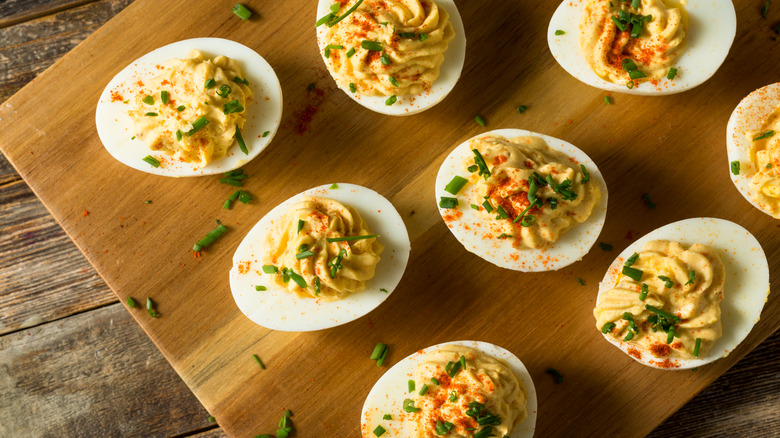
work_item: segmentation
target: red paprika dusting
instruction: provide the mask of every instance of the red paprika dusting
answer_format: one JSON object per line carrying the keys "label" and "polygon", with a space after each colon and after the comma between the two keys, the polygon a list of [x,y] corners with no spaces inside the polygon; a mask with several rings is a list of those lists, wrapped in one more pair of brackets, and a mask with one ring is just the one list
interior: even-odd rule
{"label": "red paprika dusting", "polygon": [[668,355],[671,349],[669,345],[657,343],[650,346],[649,350],[650,350],[652,354],[658,357],[662,357]]}

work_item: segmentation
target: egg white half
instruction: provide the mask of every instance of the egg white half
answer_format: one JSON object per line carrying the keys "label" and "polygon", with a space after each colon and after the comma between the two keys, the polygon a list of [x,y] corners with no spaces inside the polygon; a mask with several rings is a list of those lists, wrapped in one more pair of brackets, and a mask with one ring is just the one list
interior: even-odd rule
{"label": "egg white half", "polygon": [[[736,16],[733,4],[730,0],[688,0],[685,6],[689,16],[689,25],[685,49],[677,60],[678,76],[672,80],[664,78],[655,85],[645,81],[630,89],[623,84],[614,84],[599,77],[588,64],[580,49],[579,39],[580,33],[580,22],[587,0],[566,0],[561,3],[551,18],[547,33],[548,44],[554,58],[569,74],[588,85],[607,91],[639,95],[663,95],[679,93],[700,85],[713,76],[727,56],[736,34]],[[555,35],[556,30],[566,31],[565,35]]]}
{"label": "egg white half", "polygon": [[[666,225],[651,232],[629,245],[615,260],[610,266],[604,278],[599,285],[599,302],[601,294],[613,288],[616,283],[626,259],[634,253],[641,252],[646,242],[654,240],[666,240],[680,242],[687,246],[696,243],[707,245],[716,251],[724,265],[725,271],[724,298],[721,303],[723,336],[715,341],[711,349],[702,358],[686,359],[672,359],[673,368],[658,365],[664,361],[639,348],[633,348],[641,352],[641,357],[630,356],[642,364],[661,369],[688,369],[704,365],[726,356],[744,340],[760,318],[761,312],[769,294],[769,271],[766,256],[759,243],[751,233],[739,225],[723,219],[701,217],[683,220]],[[607,340],[627,354],[629,348],[632,344],[613,339],[604,335]]]}
{"label": "egg white half", "polygon": [[[444,61],[440,69],[440,75],[434,82],[430,90],[422,95],[397,96],[397,102],[389,106],[385,104],[387,97],[383,96],[366,96],[350,92],[348,88],[343,87],[336,82],[336,85],[357,103],[373,111],[387,115],[402,116],[415,114],[427,110],[440,102],[452,91],[460,76],[465,62],[466,46],[466,39],[463,21],[453,0],[436,0],[437,4],[449,14],[451,23],[455,32],[455,37],[450,41],[447,49],[444,53]],[[324,49],[326,45],[327,25],[322,25],[316,29],[317,40],[320,54],[327,69],[327,60],[324,56]],[[319,0],[315,21],[331,12],[329,8],[336,0]]]}
{"label": "egg white half", "polygon": [[[780,81],[758,89],[751,93],[740,102],[730,116],[727,126],[727,153],[728,157],[727,170],[732,181],[744,198],[754,206],[767,214],[772,215],[753,199],[754,191],[750,183],[756,170],[751,160],[750,153],[752,145],[751,140],[747,138],[746,133],[752,130],[756,131],[760,130],[764,121],[780,104]],[[740,161],[740,175],[734,175],[730,168],[733,161]]]}
{"label": "egg white half", "polygon": [[[374,436],[365,434],[374,430],[377,425],[381,425],[387,431],[382,437],[409,437],[408,433],[404,433],[403,424],[411,414],[403,412],[403,400],[410,397],[407,384],[418,365],[424,362],[426,354],[448,345],[455,345],[473,348],[487,355],[506,361],[525,388],[527,397],[527,416],[508,437],[512,438],[529,438],[533,436],[535,429],[538,405],[536,391],[530,374],[522,362],[511,352],[494,344],[478,341],[469,341],[463,340],[443,343],[429,347],[411,354],[391,367],[375,384],[368,395],[364,403],[361,415],[361,428],[364,436]],[[383,420],[384,414],[391,414],[394,420]]]}
{"label": "egg white half", "polygon": [[[521,136],[539,136],[553,149],[563,153],[584,165],[591,175],[591,183],[598,184],[602,194],[602,199],[585,222],[576,225],[562,235],[560,239],[551,246],[543,249],[517,249],[512,246],[512,239],[499,239],[491,234],[487,237],[488,228],[482,225],[491,220],[485,214],[470,207],[473,192],[476,188],[475,184],[467,183],[457,196],[459,203],[455,209],[438,208],[442,217],[456,210],[462,214],[460,218],[446,222],[450,230],[456,238],[467,250],[500,267],[525,272],[536,272],[557,270],[580,260],[595,243],[605,222],[607,206],[607,187],[602,175],[594,162],[583,151],[567,142],[550,136],[520,129],[501,129],[487,132],[471,139],[495,134],[509,139]],[[435,187],[435,199],[438,207],[440,198],[454,196],[444,190],[454,176],[469,177],[465,163],[474,157],[469,144],[470,139],[455,148],[444,160],[437,175]]]}
{"label": "egg white half", "polygon": [[[154,50],[136,60],[121,71],[110,81],[100,96],[96,111],[96,125],[99,137],[105,148],[114,158],[131,167],[152,174],[175,177],[211,175],[229,171],[242,166],[257,156],[271,141],[278,130],[282,114],[282,90],[276,74],[268,62],[252,49],[233,41],[219,38],[196,38],[176,42]],[[226,156],[200,168],[195,164],[166,160],[164,166],[154,167],[142,160],[147,154],[160,159],[167,156],[164,152],[151,150],[142,140],[135,138],[133,123],[129,113],[131,106],[120,101],[112,102],[111,92],[116,91],[127,99],[135,93],[131,85],[137,80],[158,75],[156,67],[173,58],[184,59],[193,48],[201,51],[208,58],[224,55],[239,62],[253,92],[253,99],[246,109],[246,122],[242,132],[249,154],[245,156],[236,143],[229,149]],[[269,135],[262,137],[264,131],[270,131]]]}
{"label": "egg white half", "polygon": [[[402,278],[410,254],[410,242],[406,226],[397,211],[387,199],[370,189],[352,184],[338,183],[338,189],[330,189],[331,184],[316,187],[293,196],[270,211],[250,230],[237,249],[233,257],[233,266],[230,271],[230,285],[234,300],[243,314],[258,325],[274,330],[298,332],[321,330],[350,322],[366,314],[381,304],[391,294]],[[384,246],[374,277],[366,282],[366,290],[338,301],[328,302],[312,298],[301,298],[274,283],[272,279],[273,274],[267,274],[262,271],[263,259],[266,253],[265,238],[273,223],[281,218],[289,208],[305,196],[314,196],[332,199],[353,207],[360,213],[372,232],[381,236],[379,240]],[[267,291],[257,291],[254,286],[266,286]]]}

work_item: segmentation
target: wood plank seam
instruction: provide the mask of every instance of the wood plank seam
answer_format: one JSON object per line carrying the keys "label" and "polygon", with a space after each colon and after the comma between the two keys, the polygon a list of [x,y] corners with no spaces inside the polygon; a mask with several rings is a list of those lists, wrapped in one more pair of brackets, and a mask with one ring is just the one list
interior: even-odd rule
{"label": "wood plank seam", "polygon": [[98,0],[76,0],[75,2],[60,5],[49,8],[33,11],[28,14],[21,14],[7,18],[0,18],[0,29],[1,29],[29,21],[46,16],[51,15],[81,6],[97,1]]}

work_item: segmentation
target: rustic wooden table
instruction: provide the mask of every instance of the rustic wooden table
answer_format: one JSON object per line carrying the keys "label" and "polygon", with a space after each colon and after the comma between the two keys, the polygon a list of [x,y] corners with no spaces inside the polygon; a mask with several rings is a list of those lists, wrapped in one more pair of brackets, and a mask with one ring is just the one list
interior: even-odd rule
{"label": "rustic wooden table", "polygon": [[[126,311],[5,158],[0,154],[0,333],[0,436],[178,436],[217,437],[224,436],[216,424],[208,422],[209,415]],[[654,431],[650,436],[733,436],[752,437],[777,436],[780,430],[780,333],[776,333]],[[0,3],[0,104],[130,3],[133,0],[5,0]]]}

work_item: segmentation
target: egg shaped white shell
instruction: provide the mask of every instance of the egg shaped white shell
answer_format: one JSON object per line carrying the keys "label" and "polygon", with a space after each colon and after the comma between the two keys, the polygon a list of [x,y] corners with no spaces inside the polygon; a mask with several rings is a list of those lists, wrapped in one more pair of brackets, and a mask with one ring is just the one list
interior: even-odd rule
{"label": "egg shaped white shell", "polygon": [[[218,38],[196,38],[176,42],[156,49],[136,60],[118,73],[108,84],[100,96],[96,110],[96,125],[99,137],[107,151],[120,162],[138,170],[157,175],[177,177],[212,175],[239,168],[257,156],[270,143],[277,131],[282,117],[282,90],[275,72],[265,59],[253,50],[234,41]],[[253,99],[246,108],[246,121],[242,132],[249,154],[244,154],[236,143],[229,149],[225,157],[211,162],[201,169],[196,164],[161,159],[168,156],[163,152],[151,150],[142,140],[136,138],[132,119],[129,114],[131,106],[120,101],[112,102],[111,93],[116,91],[123,96],[134,94],[131,84],[140,79],[147,79],[157,75],[156,66],[175,58],[184,59],[193,48],[202,51],[207,58],[223,55],[238,61],[253,91]],[[149,155],[165,162],[159,167],[154,167],[142,160]],[[270,132],[265,138],[261,135],[266,131]]]}
{"label": "egg shaped white shell", "polygon": [[[728,160],[727,167],[731,180],[745,199],[758,209],[768,214],[773,215],[753,199],[754,187],[750,185],[752,177],[756,171],[750,157],[752,142],[745,134],[749,131],[759,131],[765,119],[776,109],[780,106],[780,82],[760,88],[751,93],[740,102],[732,113],[727,125],[727,152]],[[734,175],[731,171],[731,165],[733,161],[740,161],[740,175]]]}
{"label": "egg shaped white shell", "polygon": [[[236,250],[230,275],[230,285],[233,297],[241,312],[258,325],[275,330],[297,332],[313,331],[334,327],[354,320],[368,313],[387,299],[402,278],[410,254],[410,242],[407,230],[401,216],[388,200],[371,189],[352,184],[338,183],[338,189],[330,189],[331,184],[316,187],[293,196],[270,211],[252,228]],[[367,281],[365,290],[340,300],[329,302],[313,298],[302,298],[275,284],[272,279],[273,275],[262,272],[263,258],[266,254],[265,239],[274,222],[280,220],[290,207],[305,196],[314,196],[332,199],[355,208],[366,222],[372,233],[380,235],[378,239],[384,246],[373,278]],[[257,291],[254,286],[266,286],[267,291]]]}
{"label": "egg shaped white shell", "polygon": [[641,353],[640,357],[629,354],[628,349],[633,345],[604,335],[605,339],[642,364],[661,369],[688,369],[705,365],[729,354],[744,340],[760,318],[761,312],[769,294],[769,271],[766,256],[759,243],[751,233],[739,225],[723,219],[702,217],[683,220],[666,225],[651,232],[632,243],[620,254],[610,266],[604,278],[599,285],[598,303],[602,294],[614,287],[626,259],[634,253],[640,253],[648,241],[657,240],[665,240],[681,242],[686,246],[696,243],[704,244],[715,250],[723,263],[725,270],[724,298],[721,303],[722,327],[723,336],[715,341],[710,350],[700,358],[686,359],[669,359],[675,367],[659,366],[663,360],[640,348],[633,348]]}
{"label": "egg shaped white shell", "polygon": [[[522,362],[510,351],[490,343],[478,341],[469,341],[463,340],[443,343],[425,348],[408,356],[391,367],[375,384],[368,395],[364,403],[361,415],[361,427],[364,436],[378,425],[382,425],[387,431],[383,436],[388,438],[409,436],[408,432],[404,434],[402,418],[411,414],[403,412],[403,399],[410,398],[407,385],[417,367],[425,361],[425,355],[446,346],[453,345],[468,347],[475,349],[486,355],[504,360],[522,383],[525,388],[527,397],[527,417],[507,436],[511,438],[531,438],[534,434],[538,408],[536,391],[530,374]],[[384,414],[391,414],[394,420],[383,420]]]}
{"label": "egg shaped white shell", "polygon": [[[441,66],[439,77],[434,81],[430,90],[419,95],[397,96],[397,101],[391,105],[386,105],[387,96],[366,96],[350,92],[348,88],[343,87],[336,81],[336,85],[357,103],[370,110],[387,115],[402,116],[415,114],[427,110],[442,101],[454,88],[461,74],[465,62],[466,46],[466,39],[463,21],[453,0],[435,0],[439,7],[443,8],[449,15],[451,24],[456,36],[450,41],[447,49],[444,53],[444,60]],[[324,49],[326,45],[327,25],[321,25],[316,30],[317,40],[320,54],[327,69],[327,60],[324,56]],[[320,0],[318,3],[316,20],[330,13],[329,7],[337,0]],[[331,75],[335,77],[331,71]]]}
{"label": "egg shaped white shell", "polygon": [[[727,56],[736,34],[736,16],[733,4],[730,0],[688,0],[685,6],[689,16],[689,25],[684,52],[679,57],[675,66],[678,70],[677,77],[672,80],[663,78],[655,85],[645,81],[630,89],[623,84],[611,83],[598,76],[587,62],[580,49],[580,22],[587,0],[567,0],[561,3],[551,18],[547,33],[548,44],[553,57],[569,74],[588,85],[604,90],[613,92],[640,95],[663,95],[679,93],[700,85],[713,76]],[[556,30],[567,32],[562,35],[555,35]]]}
{"label": "egg shaped white shell", "polygon": [[559,151],[572,158],[579,164],[584,164],[591,176],[591,183],[598,184],[602,197],[587,220],[574,226],[563,234],[559,240],[549,247],[538,249],[518,249],[512,246],[512,239],[485,238],[487,228],[481,225],[493,219],[488,219],[484,212],[473,210],[465,199],[471,199],[476,186],[470,183],[466,184],[457,196],[459,203],[455,209],[438,208],[443,218],[454,210],[458,210],[461,214],[460,218],[446,222],[450,230],[456,238],[467,250],[500,267],[525,272],[537,272],[558,270],[582,259],[595,243],[603,227],[606,218],[607,204],[607,188],[604,179],[594,161],[581,150],[568,142],[546,135],[519,129],[499,129],[478,135],[457,146],[445,159],[438,172],[435,185],[435,199],[438,206],[441,197],[454,197],[443,189],[456,176],[469,177],[465,163],[474,157],[469,144],[471,139],[493,135],[498,135],[509,139],[521,136],[534,136],[542,138],[550,148]]}

